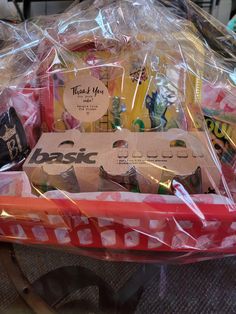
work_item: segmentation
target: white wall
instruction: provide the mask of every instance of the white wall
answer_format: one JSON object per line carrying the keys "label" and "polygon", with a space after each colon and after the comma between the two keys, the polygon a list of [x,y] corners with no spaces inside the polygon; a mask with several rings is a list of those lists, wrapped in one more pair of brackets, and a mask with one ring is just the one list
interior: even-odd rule
{"label": "white wall", "polygon": [[[62,12],[74,1],[68,1],[64,0],[66,1],[48,1],[32,2],[31,5],[31,16],[43,15],[48,14],[53,14]],[[17,12],[13,3],[6,0],[0,0],[0,18],[18,17],[17,16]],[[21,9],[22,7],[22,3],[19,2],[19,5]]]}
{"label": "white wall", "polygon": [[17,17],[17,12],[14,6],[11,2],[9,2],[6,0],[0,0],[0,18],[6,18],[13,17]]}
{"label": "white wall", "polygon": [[[59,13],[65,10],[72,1],[68,1],[64,0],[66,1],[48,1],[32,2],[31,5],[31,16],[50,14]],[[219,6],[215,8],[214,12],[213,10],[213,15],[222,22],[222,23],[227,24],[229,20],[232,4],[232,0],[221,0]],[[0,18],[14,17],[18,16],[14,6],[11,2],[6,1],[8,0],[0,0]],[[21,7],[21,3],[19,3],[20,8]],[[236,0],[233,0],[233,2],[236,2]]]}
{"label": "white wall", "polygon": [[[213,11],[213,15],[224,24],[227,24],[230,18],[230,17],[232,6],[232,0],[220,0],[220,5],[216,7]],[[236,1],[236,0],[233,0],[234,1]]]}
{"label": "white wall", "polygon": [[35,2],[31,3],[31,16],[41,15],[45,15],[59,13],[64,11],[72,2],[73,1],[49,1],[45,2],[41,1],[43,2]]}

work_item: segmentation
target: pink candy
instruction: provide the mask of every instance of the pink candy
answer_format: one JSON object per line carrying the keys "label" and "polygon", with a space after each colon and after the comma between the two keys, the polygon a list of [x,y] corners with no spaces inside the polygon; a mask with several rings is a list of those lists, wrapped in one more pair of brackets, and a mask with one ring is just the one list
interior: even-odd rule
{"label": "pink candy", "polygon": [[0,172],[0,195],[9,196],[14,196],[35,197],[35,196],[31,194],[31,188],[29,180],[25,172]]}
{"label": "pink candy", "polygon": [[236,87],[231,86],[227,88],[223,86],[218,87],[214,87],[208,84],[204,84],[203,89],[203,95],[202,104],[203,108],[205,108],[216,111],[223,112],[225,113],[223,114],[235,114],[236,116],[236,108],[235,104],[236,98]]}
{"label": "pink candy", "polygon": [[31,148],[35,145],[40,135],[40,131],[41,123],[40,119],[39,100],[39,94],[36,88],[27,83],[24,87],[18,86],[17,88],[11,89],[5,89],[0,96],[0,100],[1,106],[0,114],[6,111],[11,107],[14,107],[23,125],[27,138],[28,143]]}

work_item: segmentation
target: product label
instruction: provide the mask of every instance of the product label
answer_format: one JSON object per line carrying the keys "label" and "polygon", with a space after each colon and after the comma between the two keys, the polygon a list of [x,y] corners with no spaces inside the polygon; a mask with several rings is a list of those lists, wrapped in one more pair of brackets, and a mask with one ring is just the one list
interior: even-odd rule
{"label": "product label", "polygon": [[225,163],[232,164],[234,163],[236,151],[234,145],[234,135],[233,135],[235,131],[232,125],[229,124],[215,119],[207,116],[205,116],[205,120],[207,124],[208,129],[210,132],[212,140],[212,143],[220,160]]}
{"label": "product label", "polygon": [[29,161],[29,164],[39,164],[48,163],[69,164],[74,163],[79,164],[83,163],[90,164],[94,164],[97,162],[93,158],[98,155],[98,152],[91,152],[87,153],[85,148],[81,148],[78,152],[69,152],[65,154],[64,154],[60,152],[55,152],[51,153],[43,152],[41,148],[37,148]]}
{"label": "product label", "polygon": [[65,83],[65,89],[63,98],[65,107],[70,114],[81,122],[92,122],[97,120],[105,114],[108,109],[109,105],[109,94],[107,89],[103,82],[94,77],[90,76],[79,76],[75,79]]}
{"label": "product label", "polygon": [[19,119],[14,108],[12,106],[7,112],[3,113],[0,117],[0,167],[6,165],[12,161],[18,161],[23,158],[24,155],[27,151],[27,144],[24,130],[20,120]]}

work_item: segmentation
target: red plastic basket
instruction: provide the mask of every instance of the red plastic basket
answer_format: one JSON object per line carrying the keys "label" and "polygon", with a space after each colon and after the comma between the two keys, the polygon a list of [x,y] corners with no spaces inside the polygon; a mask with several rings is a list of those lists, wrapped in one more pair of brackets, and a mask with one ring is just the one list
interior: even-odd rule
{"label": "red plastic basket", "polygon": [[197,204],[205,219],[201,219],[185,204],[148,203],[96,201],[77,201],[66,199],[45,199],[10,197],[0,197],[0,230],[0,240],[30,244],[50,245],[62,247],[93,248],[103,248],[115,250],[157,251],[174,252],[213,252],[236,253],[236,204],[232,205],[229,211],[229,205],[221,205]]}

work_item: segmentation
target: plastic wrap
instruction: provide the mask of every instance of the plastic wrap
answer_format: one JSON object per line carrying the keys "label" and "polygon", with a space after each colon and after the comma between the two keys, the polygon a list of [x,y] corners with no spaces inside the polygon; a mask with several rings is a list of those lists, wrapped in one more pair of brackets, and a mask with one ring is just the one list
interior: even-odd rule
{"label": "plastic wrap", "polygon": [[65,13],[55,16],[41,17],[13,26],[1,22],[2,48],[0,52],[0,210],[0,240],[29,244],[50,245],[70,249],[100,258],[120,260],[172,260],[164,258],[166,254],[173,254],[173,263],[178,255],[191,261],[198,260],[198,256],[215,257],[236,252],[236,206],[236,81],[235,34],[227,31],[225,27],[189,1],[163,1],[139,0],[105,1],[74,3]]}

